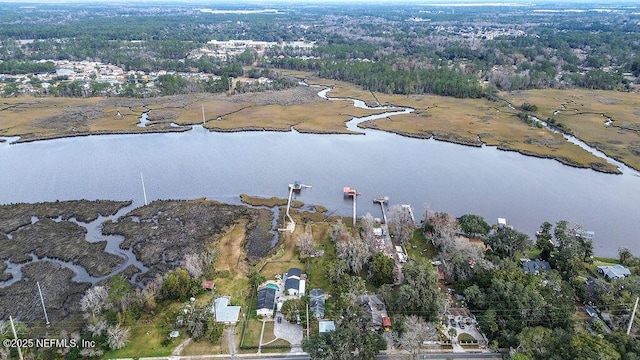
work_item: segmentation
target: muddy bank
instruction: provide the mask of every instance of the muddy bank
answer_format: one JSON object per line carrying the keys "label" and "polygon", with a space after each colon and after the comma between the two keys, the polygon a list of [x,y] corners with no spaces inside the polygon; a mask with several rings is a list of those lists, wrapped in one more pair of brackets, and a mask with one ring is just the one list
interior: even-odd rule
{"label": "muddy bank", "polygon": [[20,321],[29,323],[36,322],[45,322],[43,310],[41,305],[36,282],[40,283],[50,322],[55,323],[80,312],[79,302],[85,291],[90,287],[90,283],[79,283],[72,281],[74,274],[71,270],[49,262],[38,262],[25,265],[22,269],[22,279],[8,287],[0,288],[0,319],[7,319],[11,316]]}
{"label": "muddy bank", "polygon": [[185,132],[191,130],[192,126],[186,126],[174,127],[169,124],[158,124],[154,123],[154,126],[139,128],[140,130],[131,131],[121,130],[99,130],[95,131],[70,134],[62,134],[43,136],[36,136],[32,134],[22,135],[15,143],[26,143],[40,141],[59,139],[63,138],[78,137],[98,135],[121,135],[144,134],[180,132]]}
{"label": "muddy bank", "polygon": [[45,218],[34,223],[22,227],[12,233],[12,239],[4,242],[4,246],[0,247],[0,259],[14,263],[19,264],[46,258],[59,260],[79,265],[86,269],[89,275],[96,277],[108,275],[117,267],[123,263],[125,259],[105,252],[106,240],[93,243],[86,242],[86,229],[73,222],[63,220],[57,221]]}
{"label": "muddy bank", "polygon": [[[271,229],[271,211],[251,208],[245,206],[229,205],[207,200],[158,200],[148,205],[135,209],[121,217],[117,222],[107,221],[103,224],[103,233],[125,236],[120,248],[131,249],[138,259],[151,270],[137,278],[144,281],[180,265],[186,255],[202,252],[214,246],[219,239],[240,219],[248,220],[247,230],[250,235],[245,246],[250,261],[265,255],[269,251],[272,236],[268,233]],[[270,226],[260,225],[266,221]]]}
{"label": "muddy bank", "polygon": [[96,220],[100,215],[105,216],[114,215],[118,210],[131,204],[131,201],[113,201],[99,200],[95,201],[81,200],[74,201],[62,201],[27,204],[23,203],[19,204],[0,205],[0,232],[9,233],[16,230],[21,227],[32,223],[32,217],[43,218],[59,218],[63,220],[68,220],[74,217],[77,221],[87,223]]}

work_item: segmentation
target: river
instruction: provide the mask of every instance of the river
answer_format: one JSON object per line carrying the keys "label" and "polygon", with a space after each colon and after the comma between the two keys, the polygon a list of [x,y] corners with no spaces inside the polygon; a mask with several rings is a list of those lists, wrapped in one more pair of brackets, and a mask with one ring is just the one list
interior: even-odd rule
{"label": "river", "polygon": [[562,219],[581,224],[588,230],[595,231],[594,250],[597,255],[616,257],[619,246],[628,246],[635,255],[640,255],[640,177],[626,170],[622,175],[611,175],[565,166],[553,160],[529,157],[488,147],[477,148],[430,140],[410,138],[375,130],[366,130],[364,135],[321,135],[292,132],[261,132],[215,133],[196,125],[191,131],[179,133],[86,136],[18,144],[0,143],[0,203],[88,199],[134,200],[136,207],[144,204],[140,174],[143,174],[148,199],[189,199],[205,197],[231,203],[239,203],[239,194],[287,198],[289,183],[299,180],[314,187],[298,195],[307,204],[323,204],[332,213],[351,215],[351,202],[343,199],[342,190],[345,185],[354,188],[363,195],[358,197],[358,216],[370,213],[379,218],[380,206],[374,206],[372,198],[388,195],[391,204],[411,204],[417,217],[427,208],[459,216],[468,213],[483,215],[490,224],[504,216],[516,229],[533,235],[543,221],[555,222]]}

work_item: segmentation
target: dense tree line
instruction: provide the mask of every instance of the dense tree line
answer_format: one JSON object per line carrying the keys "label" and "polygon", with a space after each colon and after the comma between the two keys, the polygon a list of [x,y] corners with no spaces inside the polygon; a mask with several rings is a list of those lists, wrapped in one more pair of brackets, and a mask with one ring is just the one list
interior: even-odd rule
{"label": "dense tree line", "polygon": [[481,86],[476,78],[463,73],[443,68],[434,69],[394,70],[392,66],[384,62],[341,61],[312,59],[308,60],[287,58],[283,59],[270,59],[269,64],[277,68],[311,71],[317,72],[318,76],[322,77],[350,82],[361,86],[372,91],[395,94],[431,94],[464,98],[477,98],[489,95],[489,91]]}
{"label": "dense tree line", "polygon": [[45,62],[22,61],[12,60],[0,62],[0,73],[5,74],[27,74],[50,73],[54,73],[56,69],[54,63],[49,61]]}

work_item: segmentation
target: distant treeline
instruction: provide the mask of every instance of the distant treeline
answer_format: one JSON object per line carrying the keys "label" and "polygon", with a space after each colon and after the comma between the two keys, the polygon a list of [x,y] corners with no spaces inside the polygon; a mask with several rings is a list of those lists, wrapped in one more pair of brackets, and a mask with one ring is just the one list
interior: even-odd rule
{"label": "distant treeline", "polygon": [[393,94],[431,94],[461,98],[478,98],[491,95],[493,90],[483,88],[476,77],[445,68],[406,70],[394,70],[390,65],[383,62],[345,61],[339,61],[328,59],[311,59],[305,60],[296,58],[270,59],[271,67],[317,72],[320,77],[350,82],[362,86],[371,91]]}
{"label": "distant treeline", "polygon": [[42,62],[24,61],[10,60],[0,62],[0,74],[27,74],[48,73],[52,73],[56,71],[54,62]]}

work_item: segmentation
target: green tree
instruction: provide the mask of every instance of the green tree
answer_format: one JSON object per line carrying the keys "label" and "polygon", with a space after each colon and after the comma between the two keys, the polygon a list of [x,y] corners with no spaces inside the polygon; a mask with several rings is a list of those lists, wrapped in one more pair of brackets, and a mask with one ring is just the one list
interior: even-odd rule
{"label": "green tree", "polygon": [[321,334],[315,334],[302,340],[302,349],[307,352],[312,360],[366,360],[375,359],[379,352],[386,347],[386,343],[378,334],[368,331],[361,332],[357,329],[352,327],[339,327],[334,331]]}
{"label": "green tree", "polygon": [[500,229],[487,237],[484,241],[489,247],[490,245],[492,251],[499,256],[508,258],[514,260],[517,254],[526,250],[530,247],[532,243],[528,235],[519,232],[510,228],[503,228],[505,229]]}
{"label": "green tree", "polygon": [[468,236],[486,235],[490,229],[489,225],[482,216],[470,214],[465,214],[457,219],[460,227],[463,232]]}
{"label": "green tree", "polygon": [[164,298],[185,301],[202,291],[200,281],[197,279],[192,279],[186,270],[181,268],[179,268],[167,274],[166,278],[162,284],[161,295]]}
{"label": "green tree", "polygon": [[393,270],[395,265],[395,261],[381,252],[379,252],[373,257],[372,266],[372,270],[373,284],[378,287],[384,284],[393,282]]}
{"label": "green tree", "polygon": [[301,299],[289,299],[284,302],[281,309],[281,312],[286,320],[290,322],[296,322],[299,317],[302,325],[306,327],[306,314],[307,302]]}
{"label": "green tree", "polygon": [[585,333],[579,333],[572,337],[569,345],[572,355],[572,359],[579,360],[591,360],[595,359],[604,360],[617,360],[621,359],[621,356],[612,344],[599,336]]}
{"label": "green tree", "polygon": [[536,232],[536,247],[541,251],[540,256],[541,259],[547,261],[551,258],[551,255],[555,249],[555,246],[552,241],[552,237],[551,230],[553,226],[551,223],[545,221],[540,227],[540,231]]}
{"label": "green tree", "polygon": [[628,248],[624,247],[620,247],[618,251],[619,259],[622,265],[628,265],[632,262],[633,256],[631,252]]}
{"label": "green tree", "polygon": [[518,335],[519,347],[526,356],[532,359],[545,359],[549,358],[550,352],[552,349],[552,345],[555,339],[552,330],[541,326],[535,327],[525,327]]}
{"label": "green tree", "polygon": [[411,259],[403,266],[402,272],[404,277],[404,282],[396,288],[393,297],[393,305],[401,314],[419,314],[428,321],[433,321],[437,319],[440,314],[440,309],[442,304],[442,300],[439,289],[437,285],[437,276],[434,266]]}

